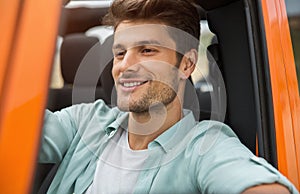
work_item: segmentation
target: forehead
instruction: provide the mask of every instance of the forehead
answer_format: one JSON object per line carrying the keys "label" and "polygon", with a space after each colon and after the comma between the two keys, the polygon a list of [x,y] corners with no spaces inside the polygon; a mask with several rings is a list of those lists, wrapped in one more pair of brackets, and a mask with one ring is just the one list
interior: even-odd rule
{"label": "forehead", "polygon": [[153,24],[138,22],[121,22],[118,26],[115,31],[114,38],[114,47],[119,46],[128,47],[132,47],[137,46],[140,44],[156,44],[160,46],[165,47],[172,49],[176,49],[176,45],[174,41],[171,37],[169,32],[168,31],[168,26],[160,24]]}

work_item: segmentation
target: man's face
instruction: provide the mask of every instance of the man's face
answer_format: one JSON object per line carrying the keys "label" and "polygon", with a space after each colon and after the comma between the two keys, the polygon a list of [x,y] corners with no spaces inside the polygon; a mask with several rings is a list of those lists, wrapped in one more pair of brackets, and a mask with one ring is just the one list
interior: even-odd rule
{"label": "man's face", "polygon": [[166,27],[160,24],[147,24],[140,22],[122,22],[117,26],[115,33],[113,49],[114,57],[114,64],[112,72],[116,86],[118,98],[118,106],[121,110],[139,113],[148,112],[149,107],[158,103],[162,103],[166,106],[176,98],[179,80],[177,67],[179,63],[176,56],[176,44],[171,38],[166,30]]}

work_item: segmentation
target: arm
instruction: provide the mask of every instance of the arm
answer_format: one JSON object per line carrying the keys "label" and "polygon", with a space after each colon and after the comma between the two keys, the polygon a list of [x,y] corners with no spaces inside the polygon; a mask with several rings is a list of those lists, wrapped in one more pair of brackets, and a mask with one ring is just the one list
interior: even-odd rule
{"label": "arm", "polygon": [[53,113],[47,110],[46,111],[44,121],[43,132],[41,142],[41,147],[39,157],[39,162],[44,163],[55,163],[60,161],[67,150],[76,132],[73,122],[72,116],[69,114],[68,109]]}
{"label": "arm", "polygon": [[[231,130],[227,127],[221,127],[221,129],[214,131],[219,132],[214,134],[212,130],[207,131],[208,137],[218,136],[212,144],[212,140],[198,145],[202,146],[205,145],[206,148],[210,148],[203,154],[198,156],[197,172],[199,188],[201,188],[204,193],[248,193],[286,193],[286,188],[293,193],[298,193],[296,189],[286,177],[285,177],[276,169],[265,160],[255,156],[244,146],[241,143],[236,137],[230,134]],[[211,144],[213,145],[209,146],[206,144]],[[197,147],[197,151],[201,148]],[[204,140],[208,138],[203,138]]]}
{"label": "arm", "polygon": [[288,189],[284,186],[280,184],[274,183],[272,184],[268,184],[260,185],[252,187],[249,188],[245,190],[242,194],[288,194],[290,193]]}
{"label": "arm", "polygon": [[[93,129],[90,124],[96,123],[97,127],[104,129],[106,125],[109,121],[113,120],[111,115],[116,115],[113,110],[110,114],[111,109],[101,100],[98,100],[94,103],[84,103],[65,108],[59,111],[53,112],[46,110],[44,121],[43,132],[39,160],[40,163],[56,163],[61,161],[68,150],[70,146],[76,137],[78,141],[81,139],[83,134],[86,130],[88,128],[92,130]],[[92,135],[87,135],[87,138],[91,136]],[[108,116],[111,119],[107,119]]]}

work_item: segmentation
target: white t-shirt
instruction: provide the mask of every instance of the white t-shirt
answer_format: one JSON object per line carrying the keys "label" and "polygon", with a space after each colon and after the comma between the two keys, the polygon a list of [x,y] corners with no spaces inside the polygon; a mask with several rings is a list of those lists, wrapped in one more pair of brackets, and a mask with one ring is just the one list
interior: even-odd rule
{"label": "white t-shirt", "polygon": [[107,194],[124,193],[132,193],[138,178],[139,173],[143,170],[144,163],[148,156],[148,150],[131,150],[129,146],[128,139],[128,132],[125,130],[118,130],[117,132],[108,144],[103,153],[98,160],[95,175],[92,183],[87,190],[85,194],[98,194],[103,193]]}

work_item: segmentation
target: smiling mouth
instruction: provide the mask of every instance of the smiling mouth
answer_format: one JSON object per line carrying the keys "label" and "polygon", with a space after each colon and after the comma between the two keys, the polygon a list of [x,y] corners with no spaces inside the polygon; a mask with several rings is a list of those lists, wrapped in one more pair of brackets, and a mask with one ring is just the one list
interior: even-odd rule
{"label": "smiling mouth", "polygon": [[133,81],[135,82],[125,82],[121,84],[123,87],[130,88],[139,86],[144,84],[148,82],[148,81],[141,82],[137,81]]}

